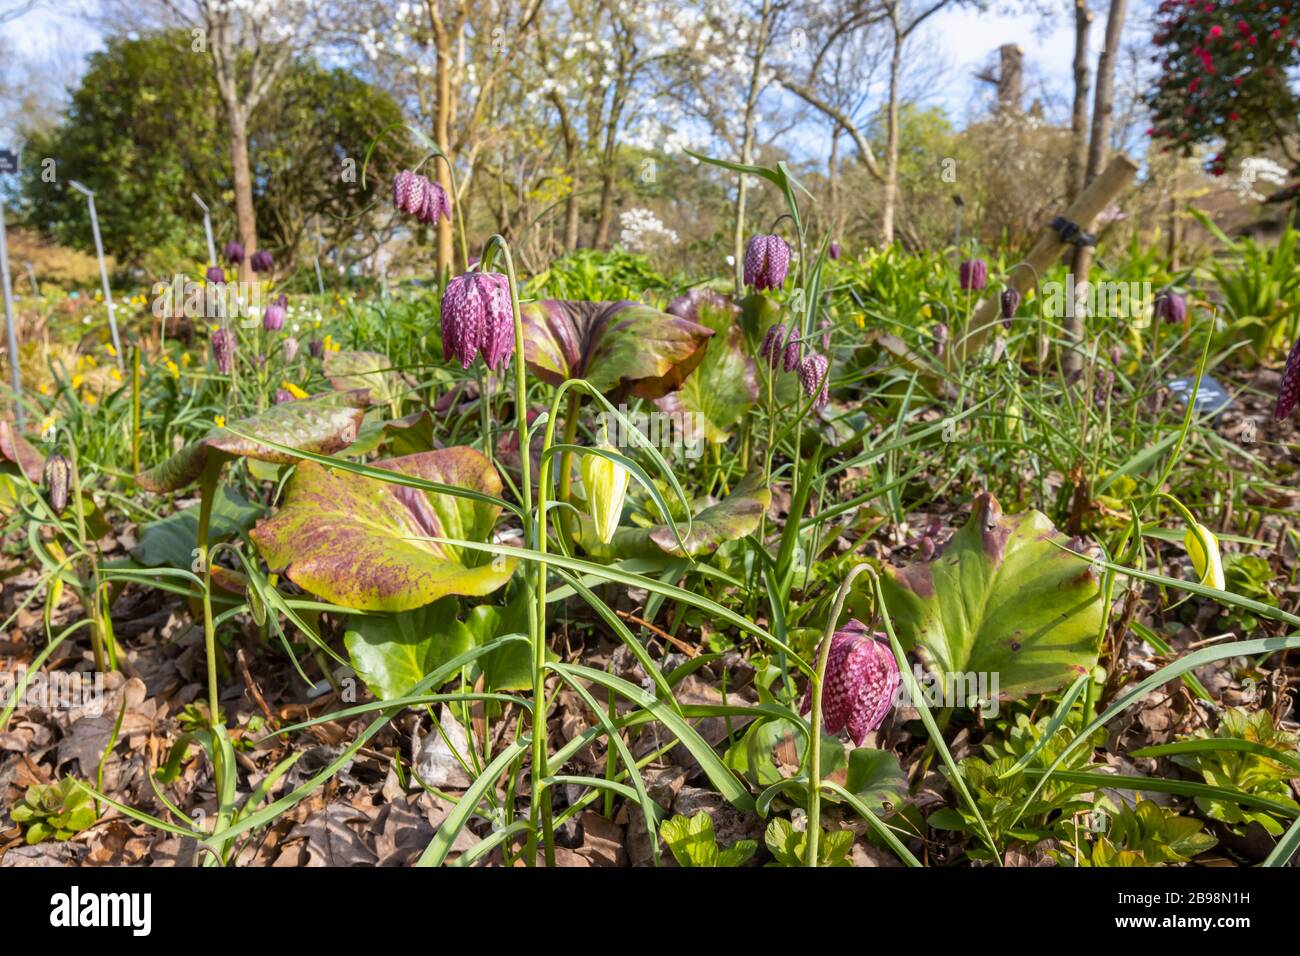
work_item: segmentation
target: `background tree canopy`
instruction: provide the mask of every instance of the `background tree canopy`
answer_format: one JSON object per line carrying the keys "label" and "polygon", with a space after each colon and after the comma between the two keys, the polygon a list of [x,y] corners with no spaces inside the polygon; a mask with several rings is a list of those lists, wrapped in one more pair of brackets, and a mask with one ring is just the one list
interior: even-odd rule
{"label": "background tree canopy", "polygon": [[[233,232],[232,195],[225,119],[205,56],[187,55],[189,36],[183,31],[166,31],[133,38],[114,38],[93,59],[62,120],[48,132],[35,132],[28,143],[23,188],[27,219],[69,246],[90,248],[92,241],[85,200],[66,185],[76,179],[95,190],[105,246],[124,265],[149,271],[173,270],[178,261],[207,259],[199,212],[190,194],[195,191],[212,206],[218,244]],[[371,206],[384,183],[372,179],[362,191],[359,170],[368,145],[381,129],[403,118],[393,97],[347,72],[300,59],[253,117],[251,129],[255,199],[265,247],[291,263],[317,215],[327,246],[354,233],[354,223]],[[387,137],[376,149],[386,168],[403,159],[401,140]],[[44,181],[41,158],[55,159],[55,182]],[[356,183],[343,178],[351,166],[354,162]]]}

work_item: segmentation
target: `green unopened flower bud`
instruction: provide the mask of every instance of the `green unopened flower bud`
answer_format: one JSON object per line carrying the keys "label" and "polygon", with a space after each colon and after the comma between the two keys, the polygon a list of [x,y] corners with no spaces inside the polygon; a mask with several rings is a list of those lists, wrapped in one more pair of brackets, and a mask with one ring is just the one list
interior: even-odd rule
{"label": "green unopened flower bud", "polygon": [[[601,455],[588,453],[583,456],[581,472],[589,509],[596,528],[597,536],[602,543],[609,543],[617,529],[631,473],[623,465]],[[615,451],[612,446],[607,444],[599,446],[606,451]]]}
{"label": "green unopened flower bud", "polygon": [[68,502],[71,473],[68,460],[60,454],[55,453],[46,460],[43,471],[43,482],[49,505],[56,515],[63,512]]}

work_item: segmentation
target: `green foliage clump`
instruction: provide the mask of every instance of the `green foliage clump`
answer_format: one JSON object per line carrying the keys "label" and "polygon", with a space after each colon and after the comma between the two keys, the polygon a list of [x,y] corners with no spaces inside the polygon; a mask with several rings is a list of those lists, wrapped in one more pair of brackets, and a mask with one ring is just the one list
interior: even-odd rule
{"label": "green foliage clump", "polygon": [[724,848],[719,846],[711,819],[704,810],[690,817],[678,814],[660,825],[660,835],[679,865],[685,868],[710,867],[739,867],[749,860],[757,849],[756,840],[740,840]]}
{"label": "green foliage clump", "polygon": [[90,793],[71,777],[67,777],[57,783],[47,785],[35,784],[29,787],[23,797],[9,810],[12,819],[24,827],[26,841],[30,846],[48,839],[64,841],[97,822],[98,814]]}

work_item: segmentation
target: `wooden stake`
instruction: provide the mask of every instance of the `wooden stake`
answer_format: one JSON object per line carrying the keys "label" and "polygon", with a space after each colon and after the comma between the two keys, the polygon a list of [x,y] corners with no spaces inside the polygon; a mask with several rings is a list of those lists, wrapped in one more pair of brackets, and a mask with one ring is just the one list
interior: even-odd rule
{"label": "wooden stake", "polygon": [[[1066,211],[1063,216],[1085,230],[1090,230],[1094,220],[1135,177],[1138,167],[1129,158],[1121,154],[1114,157],[1111,161]],[[985,297],[974,312],[965,335],[946,352],[949,371],[972,354],[977,352],[999,321],[1000,315],[999,295]],[[1056,231],[1046,225],[1025,260],[1033,269],[1024,268],[1023,264],[1013,269],[1007,278],[1008,284],[1023,293],[1053,264],[1067,247]]]}

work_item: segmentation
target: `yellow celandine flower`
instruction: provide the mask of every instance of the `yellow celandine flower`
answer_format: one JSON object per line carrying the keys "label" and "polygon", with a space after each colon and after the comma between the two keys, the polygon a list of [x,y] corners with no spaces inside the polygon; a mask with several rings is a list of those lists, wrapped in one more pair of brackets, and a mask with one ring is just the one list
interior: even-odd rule
{"label": "yellow celandine flower", "polygon": [[[581,472],[589,510],[595,524],[598,538],[604,543],[609,543],[617,529],[631,473],[619,463],[597,454],[588,453],[583,455]],[[604,450],[615,451],[609,444],[599,446]]]}
{"label": "yellow celandine flower", "polygon": [[164,366],[173,377],[177,379],[179,378],[180,369],[174,361],[170,359],[166,359],[164,362]]}
{"label": "yellow celandine flower", "polygon": [[121,381],[122,377],[121,372],[116,368],[111,368],[110,373],[111,377],[116,381]]}
{"label": "yellow celandine flower", "polygon": [[224,428],[226,424],[226,418],[222,415],[216,415],[214,418],[215,425],[219,428]]}
{"label": "yellow celandine flower", "polygon": [[[1226,585],[1219,546],[1217,538],[1210,530],[1197,522],[1194,529],[1188,529],[1185,534],[1184,543],[1193,565],[1203,584],[1222,590],[1226,590]],[[1209,547],[1209,555],[1206,554],[1197,531],[1199,531]]]}
{"label": "yellow celandine flower", "polygon": [[74,375],[71,381],[71,384],[74,389],[79,389],[84,381],[84,376],[79,373]]}
{"label": "yellow celandine flower", "polygon": [[117,357],[117,352],[114,346],[110,342],[105,346],[108,352],[111,357]]}
{"label": "yellow celandine flower", "polygon": [[188,351],[182,354],[181,365],[183,367],[188,367],[191,362],[191,355]]}
{"label": "yellow celandine flower", "polygon": [[93,405],[97,404],[98,398],[93,392],[86,392],[81,397],[84,402],[89,405]]}
{"label": "yellow celandine flower", "polygon": [[286,380],[281,382],[281,388],[287,391],[297,399],[305,399],[309,397],[308,393],[292,382]]}

